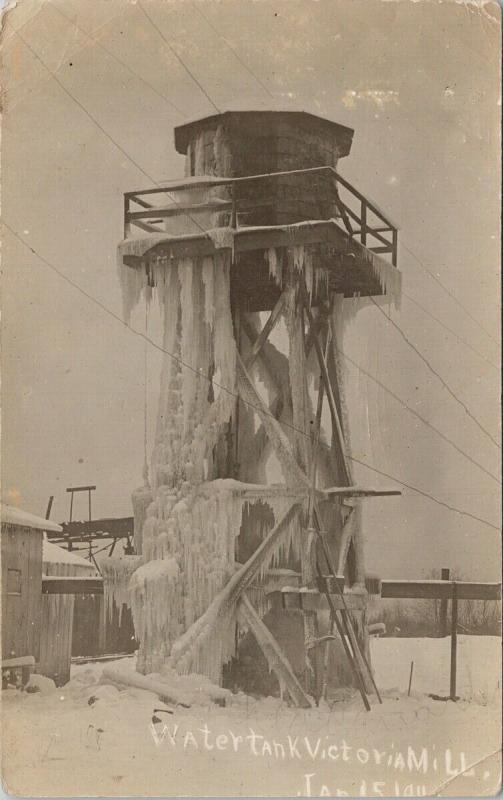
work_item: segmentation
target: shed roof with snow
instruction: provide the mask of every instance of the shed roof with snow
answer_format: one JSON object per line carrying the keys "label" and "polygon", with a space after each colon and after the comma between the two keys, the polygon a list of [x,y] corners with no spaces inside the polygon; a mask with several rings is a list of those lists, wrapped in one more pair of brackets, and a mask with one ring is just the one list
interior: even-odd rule
{"label": "shed roof with snow", "polygon": [[15,507],[1,503],[1,523],[10,525],[36,529],[45,531],[62,532],[62,527],[56,523],[32,514]]}
{"label": "shed roof with snow", "polygon": [[42,559],[44,567],[47,565],[63,564],[75,567],[79,567],[93,573],[97,572],[95,566],[87,560],[61,547],[46,540],[43,543]]}

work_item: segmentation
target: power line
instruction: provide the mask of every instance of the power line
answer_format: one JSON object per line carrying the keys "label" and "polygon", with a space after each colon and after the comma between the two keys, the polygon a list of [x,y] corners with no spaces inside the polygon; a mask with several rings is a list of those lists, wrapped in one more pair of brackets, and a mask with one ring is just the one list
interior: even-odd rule
{"label": "power line", "polygon": [[[89,293],[57,267],[40,254],[13,228],[3,219],[2,224],[10,231],[12,235],[42,263],[91,302],[118,322],[131,333],[147,342],[152,346],[201,378],[213,383],[216,387],[237,398],[250,407],[263,413],[268,413],[272,418],[276,419],[272,413],[266,412],[243,398],[237,393],[206,375],[163,347],[148,336],[134,328],[99,300]],[[352,456],[347,456],[350,460],[363,466],[376,473],[395,481],[401,485],[441,506],[446,508],[460,515],[474,520],[499,532],[500,528],[487,520],[471,513],[450,505],[440,500],[433,495],[410,484],[406,483],[398,478]],[[310,435],[290,423],[282,422],[280,424],[302,435],[311,440]],[[325,448],[330,449],[328,445],[321,443]]]}
{"label": "power line", "polygon": [[477,318],[472,315],[472,314],[457,298],[440,280],[411,249],[401,241],[400,246],[408,252],[420,265],[429,276],[438,284],[476,325],[480,327],[483,332],[496,344],[498,343]]}
{"label": "power line", "polygon": [[436,322],[480,358],[500,373],[500,367],[495,364],[482,353],[479,351],[448,326],[440,319],[434,315],[420,303],[408,294],[402,291],[402,296],[407,298],[411,302],[423,311],[428,316]]}
{"label": "power line", "polygon": [[183,112],[166,96],[160,92],[149,82],[132,69],[128,64],[117,56],[102,43],[99,38],[83,29],[58,7],[51,0],[47,0],[50,7],[70,23],[78,31],[99,47],[110,57],[114,60],[142,83],[153,91],[159,97],[167,103],[176,113],[185,118],[188,116]]}
{"label": "power line", "polygon": [[195,3],[191,3],[192,6],[207,24],[223,42],[241,65],[255,80],[260,87],[266,92],[269,97],[275,100],[274,96],[265,84],[249,66],[241,58],[238,53],[221,33],[203,13],[199,7]]}
{"label": "power line", "polygon": [[[62,90],[79,108],[111,143],[118,149],[120,153],[144,175],[150,182],[159,187],[162,186],[152,177],[145,170],[106,130],[93,115],[66,87],[56,74],[52,71],[21,34],[17,33],[16,34],[33,55],[42,65]],[[194,217],[187,213],[187,215],[190,219],[202,232],[207,237],[207,232]],[[181,205],[169,191],[165,188],[165,192],[172,200],[177,207]]]}
{"label": "power line", "polygon": [[346,354],[339,348],[337,348],[338,352],[350,363],[371,380],[414,416],[454,448],[454,449],[498,483],[501,483],[498,477],[492,473],[458,446],[455,442],[443,433],[437,428],[427,419],[414,410],[390,389],[373,375],[367,371]]}
{"label": "power line", "polygon": [[390,317],[388,317],[384,311],[374,299],[373,296],[369,298],[384,317],[398,332],[402,338],[424,363],[432,374],[437,378],[448,392],[459,405],[463,408],[465,412],[485,435],[501,450],[499,443],[479,421],[468,408],[465,404],[455,393],[446,382],[437,370],[435,370],[428,360],[406,335],[397,323]]}
{"label": "power line", "polygon": [[156,183],[152,177],[144,170],[138,162],[129,155],[126,151],[102,126],[99,122],[75,96],[70,92],[59,78],[47,65],[33,48],[20,33],[16,32],[16,34],[30,51],[36,59],[46,70],[51,75],[53,79],[67,96],[71,99],[102,133],[121,153],[125,158],[129,161],[151,182]]}
{"label": "power line", "polygon": [[[9,41],[21,30],[34,20],[42,10],[44,6],[48,0],[43,0],[40,6],[34,14],[23,22],[18,28],[13,28],[11,33],[6,37],[2,37],[2,44],[5,45]],[[3,13],[8,15],[9,10]]]}
{"label": "power line", "polygon": [[156,31],[188,75],[198,87],[213,107],[219,114],[221,112],[205,89],[181,58],[173,47],[169,40],[165,36],[144,7],[141,2],[137,2],[139,7],[152,26]]}
{"label": "power line", "polygon": [[501,528],[478,516],[466,511],[463,511],[445,502],[422,490],[395,477],[390,474],[368,464],[354,457],[348,456],[351,460],[362,465],[383,476],[396,481],[401,485],[413,491],[418,494],[427,498],[444,507],[465,517],[471,518],[488,526],[500,532]]}

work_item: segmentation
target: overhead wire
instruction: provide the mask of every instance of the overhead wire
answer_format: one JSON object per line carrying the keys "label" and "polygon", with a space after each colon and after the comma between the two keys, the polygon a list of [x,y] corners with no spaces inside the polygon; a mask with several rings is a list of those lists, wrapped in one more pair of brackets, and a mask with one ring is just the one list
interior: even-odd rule
{"label": "overhead wire", "polygon": [[52,0],[46,0],[48,6],[56,12],[70,24],[79,32],[88,39],[93,42],[104,52],[130,73],[134,77],[146,86],[173,109],[176,113],[185,118],[188,115],[175,105],[172,100],[162,93],[152,84],[134,70],[124,61],[103,44],[99,38],[92,33],[87,32],[82,28],[56,5]]}
{"label": "overhead wire", "polygon": [[214,102],[204,87],[185,63],[181,57],[176,51],[173,46],[146,10],[143,4],[138,0],[138,6],[151,25],[165,43],[171,52],[191,79],[196,84],[217,113],[220,113],[220,110]]}
{"label": "overhead wire", "polygon": [[451,388],[442,376],[432,365],[429,361],[404,332],[400,326],[390,317],[389,317],[373,297],[369,297],[371,301],[387,321],[388,323],[392,325],[406,343],[418,356],[428,369],[440,382],[453,399],[460,405],[468,416],[487,437],[501,450],[501,447],[499,443],[470,410]]}
{"label": "overhead wire", "polygon": [[[169,190],[169,188],[165,188],[148,173],[120,144],[100,123],[96,118],[73,94],[58,77],[56,73],[52,71],[40,56],[21,34],[16,32],[16,34],[37,60],[45,69],[62,90],[79,108],[128,161],[145,177],[156,186],[163,189],[164,193],[168,195],[176,206],[181,205]],[[201,231],[207,237],[207,232],[194,217],[187,213],[187,215],[190,219]]]}
{"label": "overhead wire", "polygon": [[199,15],[214,32],[226,46],[245,70],[253,77],[256,82],[270,98],[275,99],[275,97],[266,85],[239,55],[229,42],[194,2],[190,4]]}
{"label": "overhead wire", "polygon": [[[32,247],[9,223],[2,219],[2,223],[21,244],[28,250],[41,262],[68,284],[134,335],[146,341],[157,350],[166,355],[182,366],[205,380],[210,381],[221,390],[239,399],[248,406],[275,419],[274,415],[248,401],[239,394],[201,372],[145,334],[134,328],[111,309],[87,291]],[[472,519],[499,532],[500,528],[484,518],[453,506],[439,499],[430,493],[404,481],[397,477],[353,456],[347,455],[350,460],[363,466],[376,473],[395,481],[401,485],[441,506],[464,517]],[[278,423],[310,439],[310,435],[304,431],[289,423],[282,421]],[[330,449],[328,445],[321,443],[326,448]]]}
{"label": "overhead wire", "polygon": [[402,297],[404,297],[420,309],[425,314],[437,323],[477,356],[484,361],[499,373],[501,369],[498,365],[494,364],[491,360],[463,338],[455,331],[444,323],[441,319],[430,312],[427,308],[406,292],[402,291]]}
{"label": "overhead wire", "polygon": [[426,266],[422,260],[416,255],[414,251],[401,240],[400,247],[406,250],[417,262],[423,269],[463,311],[486,335],[492,341],[496,344],[498,343],[482,324],[458,299],[442,282],[436,274]]}
{"label": "overhead wire", "polygon": [[337,348],[338,351],[344,358],[364,375],[370,379],[397,402],[425,425],[437,434],[441,438],[450,445],[458,452],[499,484],[501,483],[500,479],[456,444],[456,442],[451,439],[435,426],[425,417],[420,414],[412,408],[401,398],[375,376],[366,370],[349,356],[341,349]]}

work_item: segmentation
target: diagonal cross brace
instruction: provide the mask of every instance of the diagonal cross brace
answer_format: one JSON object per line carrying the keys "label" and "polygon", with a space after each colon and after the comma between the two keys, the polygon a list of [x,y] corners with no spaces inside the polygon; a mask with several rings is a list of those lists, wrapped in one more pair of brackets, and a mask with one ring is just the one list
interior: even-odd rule
{"label": "diagonal cross brace", "polygon": [[256,577],[263,565],[268,561],[282,536],[299,513],[302,507],[301,503],[294,503],[283,516],[242,567],[234,574],[226,585],[215,598],[202,616],[198,618],[174,644],[171,651],[172,662],[174,666],[211,635],[215,627],[225,619],[226,612],[235,609],[243,594],[249,587]]}
{"label": "diagonal cross brace", "polygon": [[298,463],[290,441],[283,430],[280,423],[274,418],[259,394],[251,379],[239,353],[237,353],[237,366],[238,388],[241,398],[258,413],[273,447],[284,470],[286,479],[291,478],[288,482],[299,485],[309,485],[309,480],[305,472]]}

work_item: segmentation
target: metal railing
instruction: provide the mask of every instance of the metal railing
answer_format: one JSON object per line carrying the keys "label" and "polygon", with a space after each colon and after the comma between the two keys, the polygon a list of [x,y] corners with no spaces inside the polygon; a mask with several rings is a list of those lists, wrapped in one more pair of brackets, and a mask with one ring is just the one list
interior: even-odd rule
{"label": "metal railing", "polygon": [[[306,169],[286,171],[233,178],[210,178],[192,179],[150,189],[129,192],[124,195],[124,238],[131,236],[131,225],[149,233],[163,233],[165,229],[158,226],[170,218],[186,216],[205,232],[193,216],[202,212],[211,213],[224,213],[228,215],[227,225],[235,229],[247,227],[240,222],[240,217],[248,213],[269,207],[273,210],[278,202],[274,197],[264,198],[264,187],[266,192],[272,181],[288,178],[290,187],[294,185],[297,176],[301,182],[305,177],[320,175],[328,178],[328,198],[335,207],[351,239],[355,239],[374,253],[390,255],[393,266],[397,266],[398,228],[383,212],[330,166],[324,166]],[[253,196],[240,197],[238,193],[242,185],[258,182],[257,193],[259,200],[254,200]],[[204,189],[205,196],[203,202],[187,202],[180,195]],[[214,189],[228,187],[228,197],[213,196]],[[310,187],[308,193],[314,200],[317,196],[317,187]],[[323,185],[323,195],[326,202],[327,185]],[[300,186],[301,192],[305,190],[305,180]],[[305,222],[310,221],[312,217],[306,217]],[[160,201],[155,205],[152,200]]]}

